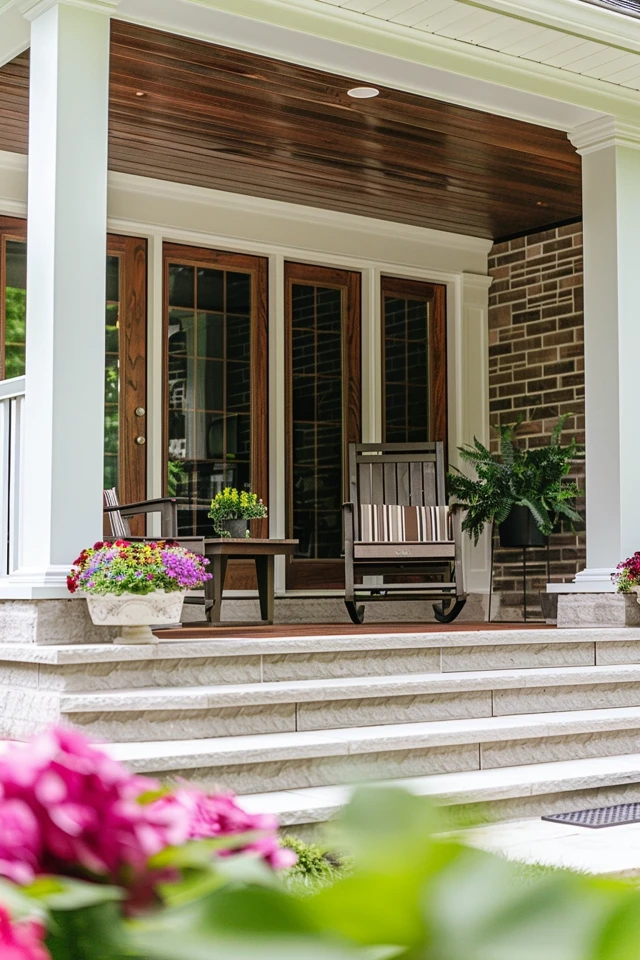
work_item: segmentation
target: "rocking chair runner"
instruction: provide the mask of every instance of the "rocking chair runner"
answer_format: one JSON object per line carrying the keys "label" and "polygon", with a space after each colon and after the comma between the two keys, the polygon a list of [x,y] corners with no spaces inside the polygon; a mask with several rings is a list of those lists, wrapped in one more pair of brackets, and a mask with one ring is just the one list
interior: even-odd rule
{"label": "rocking chair runner", "polygon": [[[350,501],[343,506],[345,538],[345,603],[352,621],[358,625],[364,621],[364,602],[383,600],[439,600],[433,607],[436,621],[449,624],[459,615],[466,602],[462,563],[462,507],[446,505],[444,448],[441,442],[418,443],[349,444],[349,471]],[[357,577],[429,577],[425,582],[366,584],[356,583]]]}

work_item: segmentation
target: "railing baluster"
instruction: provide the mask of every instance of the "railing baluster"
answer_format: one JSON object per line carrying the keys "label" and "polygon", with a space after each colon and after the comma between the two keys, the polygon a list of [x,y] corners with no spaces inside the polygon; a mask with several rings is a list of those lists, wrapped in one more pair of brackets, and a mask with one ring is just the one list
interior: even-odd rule
{"label": "railing baluster", "polygon": [[20,559],[20,524],[23,413],[25,389],[25,378],[16,378],[8,381],[0,381],[0,576],[6,576],[18,568]]}

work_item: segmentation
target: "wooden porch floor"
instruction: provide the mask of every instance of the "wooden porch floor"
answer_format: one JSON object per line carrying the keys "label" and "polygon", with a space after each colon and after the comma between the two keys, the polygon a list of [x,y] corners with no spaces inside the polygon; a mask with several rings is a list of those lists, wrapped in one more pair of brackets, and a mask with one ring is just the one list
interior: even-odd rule
{"label": "wooden porch floor", "polygon": [[346,623],[278,624],[267,626],[244,627],[226,626],[219,627],[209,626],[186,627],[156,631],[156,636],[165,640],[212,639],[219,637],[230,638],[241,637],[245,638],[276,637],[333,636],[384,634],[410,634],[467,632],[539,630],[543,629],[556,630],[555,626],[543,623],[501,622],[456,623],[447,625],[420,622],[410,623],[376,623],[357,625]]}

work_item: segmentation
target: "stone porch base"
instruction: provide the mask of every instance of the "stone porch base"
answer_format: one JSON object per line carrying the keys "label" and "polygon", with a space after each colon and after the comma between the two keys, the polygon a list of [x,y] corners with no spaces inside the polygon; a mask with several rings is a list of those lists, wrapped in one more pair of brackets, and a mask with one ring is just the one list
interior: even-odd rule
{"label": "stone porch base", "polygon": [[635,595],[631,596],[617,593],[580,593],[573,592],[558,595],[558,614],[557,627],[562,628],[569,628],[598,626],[606,628],[611,627],[640,626],[640,608]]}

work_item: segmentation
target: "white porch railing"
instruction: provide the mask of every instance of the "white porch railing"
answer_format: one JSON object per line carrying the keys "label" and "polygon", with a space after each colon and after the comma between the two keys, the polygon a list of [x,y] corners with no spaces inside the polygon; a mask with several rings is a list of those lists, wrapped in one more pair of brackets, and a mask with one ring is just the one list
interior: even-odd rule
{"label": "white porch railing", "polygon": [[22,437],[25,390],[25,378],[21,377],[0,382],[0,576],[5,576],[17,569],[19,562],[19,548],[20,500],[22,456]]}

